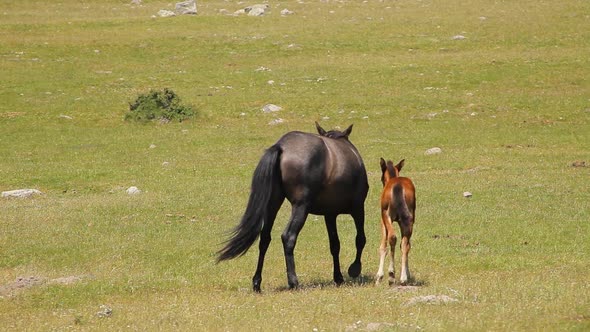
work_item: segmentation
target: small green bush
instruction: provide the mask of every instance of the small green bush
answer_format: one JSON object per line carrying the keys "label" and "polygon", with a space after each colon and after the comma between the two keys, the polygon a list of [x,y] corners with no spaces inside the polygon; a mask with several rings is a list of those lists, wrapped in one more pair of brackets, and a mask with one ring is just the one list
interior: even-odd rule
{"label": "small green bush", "polygon": [[129,104],[129,112],[125,115],[125,120],[130,121],[146,122],[154,120],[159,121],[177,121],[181,122],[194,116],[195,112],[191,106],[183,105],[180,99],[175,92],[166,88],[164,90],[158,91],[151,90],[148,94],[141,94],[134,102]]}

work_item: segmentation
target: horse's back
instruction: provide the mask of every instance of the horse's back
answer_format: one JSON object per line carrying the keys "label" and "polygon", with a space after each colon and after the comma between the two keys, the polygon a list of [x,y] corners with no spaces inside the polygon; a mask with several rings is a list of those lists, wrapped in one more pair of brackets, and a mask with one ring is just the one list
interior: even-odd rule
{"label": "horse's back", "polygon": [[359,205],[363,205],[368,191],[368,184],[365,167],[359,153],[351,143],[344,139],[334,139],[301,132],[291,132],[284,135],[277,143],[282,148],[281,163],[281,174],[283,181],[283,189],[288,200],[293,203],[306,202],[310,203],[310,212],[315,214],[344,213],[350,213],[352,209],[356,209]]}

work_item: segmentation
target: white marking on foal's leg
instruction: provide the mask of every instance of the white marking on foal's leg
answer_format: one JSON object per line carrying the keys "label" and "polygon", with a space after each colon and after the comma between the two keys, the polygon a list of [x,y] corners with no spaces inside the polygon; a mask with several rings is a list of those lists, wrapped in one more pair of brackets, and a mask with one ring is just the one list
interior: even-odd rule
{"label": "white marking on foal's leg", "polygon": [[380,261],[379,268],[376,275],[375,282],[377,284],[379,284],[383,278],[384,274],[384,263],[387,252],[386,248],[380,248]]}
{"label": "white marking on foal's leg", "polygon": [[409,281],[411,276],[410,275],[408,258],[409,250],[409,240],[407,237],[403,237],[405,238],[402,238],[402,269],[400,277],[400,282],[402,285],[406,285],[408,281]]}

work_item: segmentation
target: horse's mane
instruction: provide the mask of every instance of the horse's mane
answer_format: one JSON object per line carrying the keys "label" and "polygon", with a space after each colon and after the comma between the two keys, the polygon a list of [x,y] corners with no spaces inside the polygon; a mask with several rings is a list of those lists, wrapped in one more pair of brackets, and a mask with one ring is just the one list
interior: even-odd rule
{"label": "horse's mane", "polygon": [[335,139],[342,138],[347,138],[347,134],[344,133],[340,131],[332,130],[327,132],[323,135],[322,136]]}

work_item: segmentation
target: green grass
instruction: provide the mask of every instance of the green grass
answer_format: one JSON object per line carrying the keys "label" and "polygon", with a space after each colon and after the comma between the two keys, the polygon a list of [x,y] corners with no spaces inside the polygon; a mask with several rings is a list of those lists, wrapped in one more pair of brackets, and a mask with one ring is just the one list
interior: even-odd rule
{"label": "green grass", "polygon": [[[570,167],[575,160],[590,162],[590,74],[588,18],[590,3],[580,0],[553,2],[527,1],[317,1],[272,3],[272,14],[260,18],[221,16],[219,9],[234,11],[247,3],[201,0],[198,16],[153,19],[153,15],[170,3],[152,0],[137,8],[124,1],[81,2],[68,0],[48,4],[38,1],[3,1],[0,18],[0,191],[35,187],[45,194],[31,199],[0,199],[0,290],[22,276],[36,276],[46,280],[81,275],[82,281],[69,285],[46,283],[0,296],[0,326],[17,330],[320,330],[586,330],[590,328],[589,227],[590,214],[589,167]],[[311,215],[298,240],[296,259],[302,289],[288,292],[280,236],[289,215],[287,203],[277,218],[263,276],[263,295],[252,294],[251,285],[257,254],[256,246],[243,258],[217,265],[214,257],[227,233],[238,222],[247,201],[252,173],[263,151],[289,130],[314,131],[314,120],[329,128],[355,125],[351,137],[366,162],[371,187],[366,204],[367,243],[361,280],[348,280],[342,288],[331,285],[332,268],[324,222]],[[418,208],[409,266],[419,286],[404,290],[372,285],[378,264],[379,214],[377,200],[380,193],[379,157],[407,161],[402,174],[411,177],[417,186]],[[169,87],[199,112],[197,118],[180,123],[139,125],[123,121],[130,103],[140,94]],[[349,216],[339,217],[343,270],[353,261],[355,228]],[[459,300],[448,304],[407,304],[413,297],[442,294]],[[270,102],[284,107],[278,114],[263,114],[260,109]],[[101,304],[113,308],[112,317],[97,317]],[[423,151],[438,145],[444,153],[427,157]],[[144,193],[129,197],[124,189],[137,185]],[[268,125],[276,116],[286,120],[281,125]],[[281,18],[283,7],[297,14]],[[464,190],[474,193],[470,200],[463,197]],[[467,39],[452,40],[459,33]]]}

